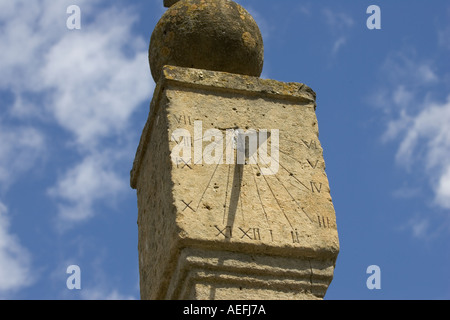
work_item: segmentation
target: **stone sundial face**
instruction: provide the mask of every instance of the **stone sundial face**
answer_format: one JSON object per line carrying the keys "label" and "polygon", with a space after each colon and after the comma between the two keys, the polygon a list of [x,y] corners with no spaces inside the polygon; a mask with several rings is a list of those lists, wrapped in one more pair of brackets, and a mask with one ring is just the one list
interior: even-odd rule
{"label": "stone sundial face", "polygon": [[[262,99],[231,98],[224,95],[220,97],[204,94],[197,102],[180,104],[172,103],[168,109],[169,144],[173,166],[174,197],[181,225],[186,237],[233,243],[239,242],[282,246],[301,246],[303,242],[319,238],[321,234],[336,229],[333,206],[331,201],[322,150],[318,137],[314,103],[301,104],[284,101],[267,103]],[[189,101],[187,91],[175,94],[180,101]]]}

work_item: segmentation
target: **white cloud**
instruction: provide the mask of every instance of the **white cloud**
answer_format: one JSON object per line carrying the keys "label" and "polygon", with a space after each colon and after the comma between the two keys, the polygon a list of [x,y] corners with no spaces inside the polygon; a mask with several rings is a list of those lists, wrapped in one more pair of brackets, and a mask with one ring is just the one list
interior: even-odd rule
{"label": "white cloud", "polygon": [[338,12],[329,8],[324,8],[322,11],[327,23],[334,29],[342,29],[340,30],[346,29],[353,26],[354,25],[354,21],[352,17],[347,14],[343,12]]}
{"label": "white cloud", "polygon": [[423,110],[416,115],[408,117],[405,121],[408,125],[404,133],[398,151],[397,156],[398,162],[414,160],[424,160],[427,170],[437,169],[441,173],[445,171],[447,166],[450,166],[450,125],[450,95],[446,103],[423,103]]}
{"label": "white cloud", "polygon": [[435,70],[435,68],[432,61],[418,57],[417,50],[413,48],[406,48],[398,52],[388,55],[382,68],[390,84],[397,84],[396,88],[399,88],[399,84],[403,85],[403,89],[408,88],[414,89],[426,86],[427,87],[434,85],[439,82],[439,77]]}
{"label": "white cloud", "polygon": [[114,161],[114,156],[109,153],[102,154],[93,154],[88,156],[80,163],[66,172],[59,180],[56,186],[49,189],[49,194],[58,202],[59,209],[60,227],[67,227],[67,223],[79,222],[92,217],[95,213],[93,209],[94,204],[99,201],[104,201],[111,204],[118,195],[128,184],[116,173],[111,165]]}
{"label": "white cloud", "polygon": [[9,232],[10,222],[7,216],[7,209],[5,205],[0,202],[0,298],[7,298],[10,293],[32,284],[33,280],[31,269],[31,257],[28,251],[23,247],[21,245],[18,238]]}
{"label": "white cloud", "polygon": [[[443,47],[448,50],[450,50],[450,26],[447,26],[447,27],[440,29],[438,33],[439,45]],[[450,13],[449,16],[450,18]]]}
{"label": "white cloud", "polygon": [[[130,28],[134,20],[132,16],[125,15],[114,9],[109,9],[100,14],[94,22],[80,31],[70,31],[46,53],[43,67],[41,71],[42,80],[46,87],[54,89],[51,103],[47,109],[53,114],[59,125],[73,133],[81,147],[95,148],[99,139],[106,136],[119,133],[123,131],[130,116],[142,102],[150,98],[152,83],[148,66],[147,48],[143,39],[135,37],[131,34]],[[135,53],[130,57],[126,55],[126,50],[130,50]]]}
{"label": "white cloud", "polygon": [[422,191],[419,187],[415,187],[403,186],[393,191],[392,194],[394,197],[402,199],[411,199],[420,196],[420,195],[422,192]]}
{"label": "white cloud", "polygon": [[5,191],[18,177],[19,175],[24,173],[32,167],[40,159],[42,159],[45,148],[45,138],[39,131],[31,127],[11,127],[0,123],[0,179],[1,191]]}
{"label": "white cloud", "polygon": [[332,51],[333,54],[337,54],[339,50],[342,46],[346,44],[347,40],[345,37],[341,36],[335,41],[333,46]]}
{"label": "white cloud", "polygon": [[[386,134],[392,140],[400,141],[396,156],[396,161],[401,167],[409,169],[413,168],[416,175],[426,175],[429,185],[429,190],[433,192],[434,196],[432,203],[436,207],[448,212],[444,216],[440,216],[439,209],[436,213],[431,210],[427,215],[412,219],[409,225],[415,237],[430,237],[432,232],[446,228],[450,231],[449,225],[450,193],[450,95],[445,103],[425,102],[421,104],[422,111],[416,114],[403,112],[399,117],[389,123],[389,128]],[[440,226],[433,230],[433,222],[437,219],[441,220]]]}
{"label": "white cloud", "polygon": [[[450,94],[443,101],[442,96],[442,89],[446,90],[445,78],[449,76],[448,71],[440,67],[439,61],[419,57],[416,49],[410,47],[393,54],[388,55],[382,68],[384,81],[375,97],[374,102],[381,106],[387,117],[386,129],[383,135],[383,142],[394,141],[398,143],[396,158],[397,164],[412,174],[418,177],[423,177],[428,184],[428,188],[421,187],[422,191],[428,189],[434,196],[429,202],[431,206],[429,211],[410,219],[407,226],[415,237],[426,238],[432,238],[443,231],[450,232],[450,130]],[[443,49],[441,44],[437,51]],[[413,190],[418,190],[412,186]]]}
{"label": "white cloud", "polygon": [[[97,8],[92,22],[82,24],[82,30],[69,30],[65,27],[67,1],[57,2],[44,0],[31,2],[19,0],[8,6],[11,15],[3,17],[2,21],[5,25],[5,29],[0,35],[0,41],[3,45],[0,54],[1,87],[12,90],[16,94],[15,115],[26,115],[26,110],[36,106],[26,98],[29,93],[45,93],[45,107],[40,107],[41,111],[47,113],[63,128],[74,134],[79,144],[84,147],[95,147],[98,140],[113,133],[117,133],[124,129],[130,116],[143,101],[149,98],[153,84],[147,64],[147,45],[143,39],[132,34],[131,27],[136,18],[127,11],[121,11],[115,8]],[[82,14],[82,18],[92,14],[92,5],[98,1],[78,1]]]}
{"label": "white cloud", "polygon": [[406,89],[404,85],[399,85],[395,90],[393,93],[393,100],[396,105],[405,107],[411,104],[412,100],[413,102],[414,93],[407,89]]}
{"label": "white cloud", "polygon": [[414,237],[419,238],[428,238],[430,234],[430,220],[426,218],[417,216],[412,218],[407,222],[406,227],[410,228]]}
{"label": "white cloud", "polygon": [[299,12],[304,15],[307,16],[311,16],[312,12],[311,3],[305,3],[303,2],[295,7],[295,11]]}
{"label": "white cloud", "polygon": [[[114,197],[121,188],[127,185],[128,178],[121,177],[114,170],[125,158],[118,155],[105,159],[106,154],[122,154],[122,150],[129,147],[124,145],[136,131],[130,129],[130,118],[139,107],[147,107],[154,84],[148,67],[147,40],[132,33],[132,26],[138,17],[129,10],[106,5],[100,0],[55,1],[45,0],[28,1],[18,0],[0,2],[0,42],[2,46],[0,53],[0,89],[9,90],[15,97],[14,103],[7,107],[7,115],[17,122],[30,120],[52,125],[69,133],[72,139],[66,144],[78,153],[78,161],[71,161],[72,166],[56,169],[64,172],[49,192],[57,202],[60,217],[65,221],[83,221],[95,215],[94,203]],[[41,149],[44,139],[44,132],[26,132],[14,126],[9,134],[13,136],[10,140],[17,140],[28,154]],[[70,30],[66,28],[67,6],[77,4],[81,10],[81,30]],[[11,175],[3,164],[10,161],[11,156],[3,157],[0,148],[0,181]],[[24,165],[31,167],[36,157],[25,157]],[[11,143],[6,147],[19,149]],[[0,136],[5,136],[5,130],[0,130]],[[31,140],[29,146],[25,139]],[[13,149],[8,155],[15,153]]]}
{"label": "white cloud", "polygon": [[341,48],[343,48],[348,41],[348,37],[350,28],[354,26],[354,21],[352,17],[345,13],[336,11],[329,8],[325,8],[322,10],[322,14],[330,30],[333,37],[332,41],[331,52],[334,57],[337,54]]}
{"label": "white cloud", "polygon": [[146,67],[147,56],[146,52],[141,52],[132,60],[127,60],[113,42],[109,44],[101,33],[86,35],[76,35],[63,40],[48,53],[48,63],[43,71],[43,81],[55,90],[51,105],[47,108],[54,115],[59,125],[75,135],[78,144],[86,148],[97,148],[99,139],[106,136],[119,133],[124,130],[130,116],[144,99],[149,99],[150,82],[147,76],[149,71]]}
{"label": "white cloud", "polygon": [[440,177],[438,183],[436,190],[436,200],[439,205],[445,208],[450,209],[450,165],[447,165],[446,169]]}

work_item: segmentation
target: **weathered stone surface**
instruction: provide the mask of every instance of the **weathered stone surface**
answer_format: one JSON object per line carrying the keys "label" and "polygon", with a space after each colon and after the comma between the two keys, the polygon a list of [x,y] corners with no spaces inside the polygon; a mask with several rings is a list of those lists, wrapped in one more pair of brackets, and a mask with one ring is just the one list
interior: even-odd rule
{"label": "weathered stone surface", "polygon": [[175,3],[165,2],[170,7],[163,15],[152,33],[149,50],[149,59],[152,75],[155,81],[159,80],[163,66],[169,65],[228,72],[232,73],[259,76],[262,72],[264,56],[263,40],[258,26],[250,14],[238,4],[233,1],[225,0],[182,0]]}
{"label": "weathered stone surface", "polygon": [[[138,201],[139,253],[141,299],[319,299],[323,297],[333,277],[334,267],[339,250],[339,243],[335,216],[318,133],[315,94],[308,86],[297,83],[285,83],[248,76],[171,66],[166,66],[155,90],[148,120],[143,132],[131,174],[131,186],[137,189]],[[266,139],[270,156],[278,149],[279,157],[270,158],[270,164],[259,161],[252,163],[249,155],[245,164],[205,163],[212,140],[206,130],[214,129],[225,137],[230,128],[234,129],[267,131],[272,134]],[[181,145],[193,147],[190,157],[173,151]],[[200,144],[203,157],[199,162],[195,161],[195,147]],[[224,157],[228,145],[226,141],[215,151]],[[275,163],[272,175],[260,173]],[[195,130],[200,122],[202,126],[202,134]],[[280,137],[276,145],[276,131]]]}

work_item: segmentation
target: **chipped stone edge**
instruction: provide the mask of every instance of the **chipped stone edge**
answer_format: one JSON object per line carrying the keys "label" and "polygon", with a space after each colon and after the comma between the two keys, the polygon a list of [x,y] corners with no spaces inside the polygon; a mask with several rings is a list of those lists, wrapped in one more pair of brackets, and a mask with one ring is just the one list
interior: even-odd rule
{"label": "chipped stone edge", "polygon": [[218,92],[231,92],[243,95],[292,101],[301,104],[313,104],[316,109],[316,94],[311,88],[304,84],[293,82],[281,82],[276,80],[266,79],[250,76],[214,71],[172,66],[167,65],[163,67],[161,77],[156,86],[150,106],[149,116],[142,133],[139,144],[130,174],[130,185],[132,189],[136,189],[141,165],[141,160],[146,151],[151,132],[157,111],[160,106],[159,102],[164,91],[168,86],[172,86]]}

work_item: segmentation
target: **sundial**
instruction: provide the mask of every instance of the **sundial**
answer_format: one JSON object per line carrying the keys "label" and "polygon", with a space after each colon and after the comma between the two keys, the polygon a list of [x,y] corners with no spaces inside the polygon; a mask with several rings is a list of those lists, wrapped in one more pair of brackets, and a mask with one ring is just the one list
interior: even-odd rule
{"label": "sundial", "polygon": [[[326,175],[322,148],[319,141],[314,101],[292,102],[281,98],[268,104],[262,100],[236,96],[229,99],[226,94],[219,98],[205,93],[194,103],[179,105],[173,102],[168,109],[169,145],[173,165],[174,199],[181,220],[195,223],[186,236],[223,242],[243,242],[255,244],[301,246],[305,241],[309,242],[328,229],[337,229]],[[177,92],[177,99],[182,99],[183,93]]]}
{"label": "sundial", "polygon": [[143,130],[131,173],[131,187],[137,190],[138,210],[140,288],[142,299],[322,299],[332,279],[339,246],[335,214],[330,192],[316,114],[316,94],[305,84],[261,79],[264,51],[262,37],[256,22],[246,10],[232,0],[165,0],[166,11],[152,33],[149,50],[151,72],[156,85],[147,122]]}

